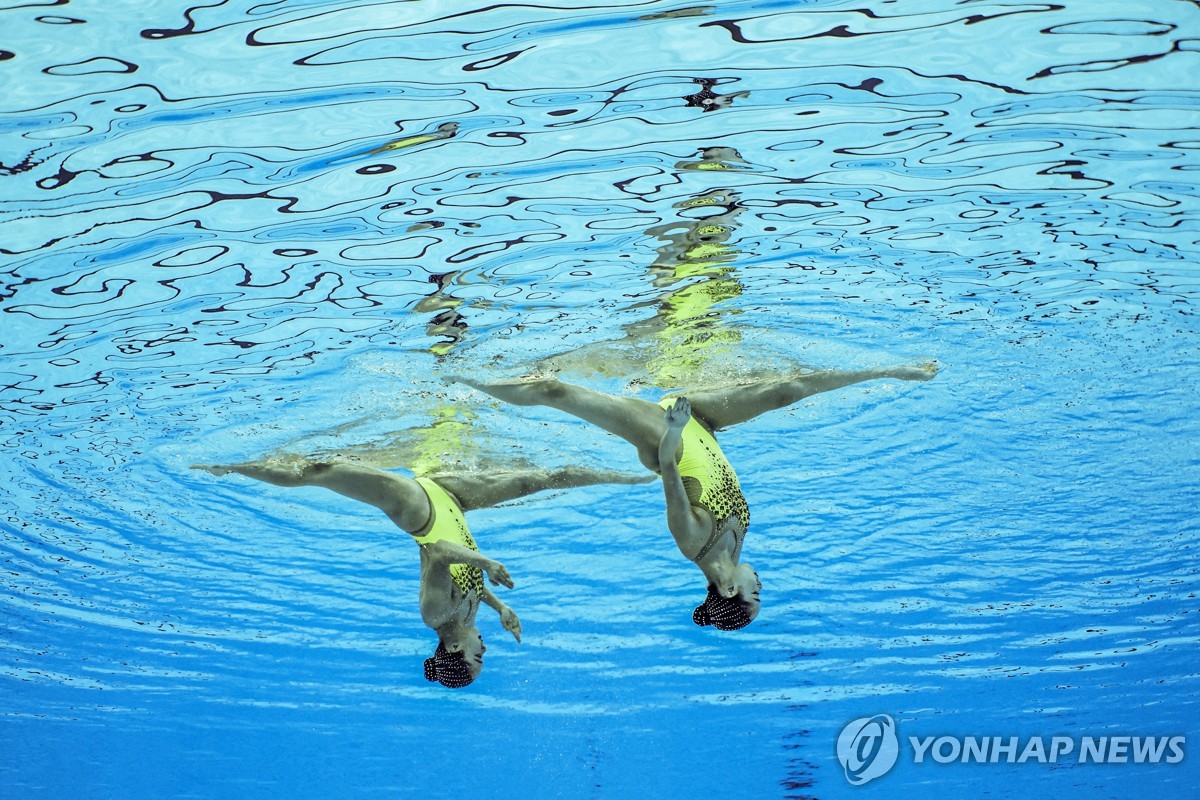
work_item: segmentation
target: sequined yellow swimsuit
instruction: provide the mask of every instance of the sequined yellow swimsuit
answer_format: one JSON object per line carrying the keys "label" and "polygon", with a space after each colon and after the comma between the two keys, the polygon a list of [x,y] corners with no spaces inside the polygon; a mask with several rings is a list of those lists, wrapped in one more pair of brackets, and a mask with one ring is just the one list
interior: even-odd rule
{"label": "sequined yellow swimsuit", "polygon": [[[693,416],[682,431],[682,451],[678,465],[685,491],[691,505],[705,509],[712,515],[715,524],[713,534],[693,560],[698,561],[704,557],[724,531],[723,522],[734,516],[742,526],[736,549],[740,551],[741,540],[748,528],[750,516],[748,505],[742,493],[737,476],[711,433]],[[674,404],[675,398],[661,400],[659,404],[665,411]]]}
{"label": "sequined yellow swimsuit", "polygon": [[[426,478],[416,478],[417,482],[424,490],[430,502],[430,519],[414,537],[419,544],[424,545],[439,541],[449,541],[463,546],[478,553],[478,548],[468,529],[461,509],[453,498],[435,482]],[[473,589],[481,600],[484,595],[483,573],[479,568],[454,562],[450,567],[451,577],[465,598]]]}

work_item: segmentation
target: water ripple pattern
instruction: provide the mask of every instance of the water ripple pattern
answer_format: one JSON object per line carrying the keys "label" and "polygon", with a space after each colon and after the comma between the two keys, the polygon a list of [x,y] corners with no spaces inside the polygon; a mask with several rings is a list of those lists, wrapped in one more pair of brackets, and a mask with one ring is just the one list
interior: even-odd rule
{"label": "water ripple pattern", "polygon": [[[207,5],[29,1],[0,3],[0,559],[0,732],[14,756],[0,770],[0,796],[330,796],[351,782],[362,797],[471,792],[574,798],[711,794],[798,798],[852,796],[833,747],[845,721],[888,712],[907,735],[1192,735],[1195,739],[1200,408],[1195,391],[1200,244],[1200,9],[1188,1],[784,0],[471,3],[225,0]],[[573,463],[639,469],[627,446],[551,411],[506,408],[438,379],[445,374],[509,377],[551,371],[599,389],[656,399],[667,391],[802,369],[874,367],[935,357],[943,373],[923,386],[877,382],[818,397],[721,434],[755,514],[744,555],[763,575],[764,613],[745,632],[717,633],[690,624],[703,580],[672,548],[656,486],[594,487],[471,514],[481,547],[509,565],[527,638],[518,646],[487,621],[488,669],[472,689],[452,694],[423,682],[419,665],[435,644],[418,613],[416,550],[375,511],[331,495],[208,477],[187,465],[268,457],[339,457],[412,472]],[[1200,772],[1191,753],[1184,765],[901,765],[888,781],[920,796],[1122,796],[1159,786],[1178,797],[1200,790]],[[201,780],[177,764],[217,761]]]}

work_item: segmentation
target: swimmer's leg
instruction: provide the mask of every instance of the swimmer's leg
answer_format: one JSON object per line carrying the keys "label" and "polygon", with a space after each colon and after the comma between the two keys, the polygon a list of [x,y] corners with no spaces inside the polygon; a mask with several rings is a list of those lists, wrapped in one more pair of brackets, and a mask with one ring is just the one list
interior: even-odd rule
{"label": "swimmer's leg", "polygon": [[818,371],[786,380],[769,380],[712,391],[696,391],[686,393],[694,415],[715,430],[728,427],[754,418],[766,412],[791,405],[809,396],[866,381],[885,378],[921,381],[929,380],[937,374],[937,362],[926,364],[867,370],[837,371]]}
{"label": "swimmer's leg", "polygon": [[613,396],[555,380],[538,380],[489,383],[479,383],[455,376],[452,380],[464,383],[501,400],[517,405],[528,406],[539,405],[552,407],[573,415],[620,437],[634,445],[643,464],[652,471],[658,471],[658,444],[666,430],[665,412],[656,404],[638,398]]}
{"label": "swimmer's leg", "polygon": [[465,511],[488,507],[546,490],[566,489],[599,484],[629,484],[646,483],[656,480],[656,476],[649,474],[636,475],[612,471],[592,470],[580,467],[569,466],[555,471],[532,470],[473,475],[438,476],[436,482],[456,497]]}
{"label": "swimmer's leg", "polygon": [[427,522],[430,512],[429,500],[422,487],[411,479],[375,468],[350,464],[319,462],[308,462],[296,468],[287,465],[266,463],[251,463],[231,465],[192,465],[197,469],[202,469],[219,476],[232,472],[272,484],[285,487],[312,486],[322,487],[347,497],[379,508],[399,527],[408,532],[418,531]]}

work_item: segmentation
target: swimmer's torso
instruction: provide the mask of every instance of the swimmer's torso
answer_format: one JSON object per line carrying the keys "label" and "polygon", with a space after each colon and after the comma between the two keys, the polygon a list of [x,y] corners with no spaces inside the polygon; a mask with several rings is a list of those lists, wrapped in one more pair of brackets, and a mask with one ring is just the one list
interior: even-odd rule
{"label": "swimmer's torso", "polygon": [[[685,491],[691,505],[705,509],[711,514],[718,529],[724,521],[733,516],[741,523],[743,535],[749,524],[749,508],[741,490],[737,476],[712,435],[696,418],[692,416],[682,432],[682,451],[678,465]],[[675,402],[673,398],[660,401],[659,405],[666,410]]]}
{"label": "swimmer's torso", "polygon": [[[424,545],[439,541],[449,541],[463,546],[478,553],[478,548],[468,529],[463,513],[454,499],[434,481],[426,478],[416,478],[417,483],[423,488],[430,502],[430,518],[422,530],[413,535],[418,544]],[[456,563],[449,566],[452,579],[465,598],[474,590],[478,599],[484,596],[483,572],[477,567]]]}

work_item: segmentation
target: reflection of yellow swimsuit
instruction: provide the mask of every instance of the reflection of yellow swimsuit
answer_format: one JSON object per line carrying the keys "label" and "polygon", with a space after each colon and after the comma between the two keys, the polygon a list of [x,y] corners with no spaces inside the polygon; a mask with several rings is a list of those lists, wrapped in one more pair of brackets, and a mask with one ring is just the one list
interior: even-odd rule
{"label": "reflection of yellow swimsuit", "polygon": [[[468,529],[461,509],[455,500],[438,484],[427,478],[416,478],[417,482],[424,490],[430,502],[430,519],[414,537],[419,544],[424,545],[439,541],[449,541],[479,553],[478,548]],[[473,589],[480,599],[484,596],[483,574],[479,568],[455,562],[450,567],[450,575],[465,598]]]}
{"label": "reflection of yellow swimsuit", "polygon": [[[740,488],[740,484],[732,467],[724,456],[712,434],[693,416],[682,431],[682,452],[678,465],[684,487],[690,504],[708,510],[715,522],[715,532],[694,560],[702,559],[718,537],[718,532],[723,532],[722,523],[732,516],[740,521],[743,535],[749,524],[749,508]],[[660,401],[659,405],[666,411],[675,403],[674,397]]]}

